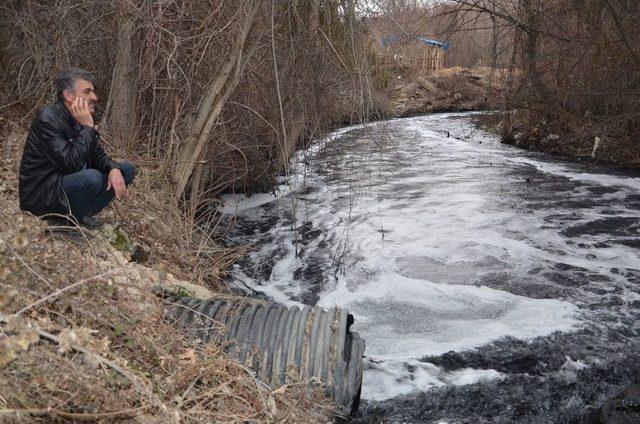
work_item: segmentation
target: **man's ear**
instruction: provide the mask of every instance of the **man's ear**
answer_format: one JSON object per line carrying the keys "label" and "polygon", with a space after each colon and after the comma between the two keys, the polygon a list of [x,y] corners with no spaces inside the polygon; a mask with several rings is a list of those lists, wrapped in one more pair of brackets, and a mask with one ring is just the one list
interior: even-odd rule
{"label": "man's ear", "polygon": [[75,95],[69,90],[63,90],[63,92],[62,92],[64,100],[68,102],[73,102],[75,99]]}

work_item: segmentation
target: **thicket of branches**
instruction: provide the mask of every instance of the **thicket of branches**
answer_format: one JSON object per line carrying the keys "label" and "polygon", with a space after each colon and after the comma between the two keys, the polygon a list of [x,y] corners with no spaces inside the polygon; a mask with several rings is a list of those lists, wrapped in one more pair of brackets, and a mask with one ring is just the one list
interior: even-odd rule
{"label": "thicket of branches", "polygon": [[457,66],[470,68],[479,66],[500,67],[507,63],[512,47],[512,25],[500,22],[489,14],[460,5],[453,1],[395,0],[381,0],[374,3],[379,7],[372,14],[370,24],[373,30],[378,36],[393,34],[401,36],[423,36],[447,43],[452,47],[445,55],[445,66],[452,67]]}
{"label": "thicket of branches", "polygon": [[[5,0],[0,5],[0,133],[2,214],[0,233],[0,278],[9,290],[0,293],[0,315],[12,315],[17,308],[6,297],[29,303],[35,298],[50,299],[68,289],[68,279],[112,265],[110,253],[71,247],[65,242],[42,242],[43,228],[18,210],[16,172],[26,128],[39,108],[54,100],[53,80],[59,71],[75,65],[90,70],[96,78],[100,132],[112,156],[132,160],[140,167],[135,196],[105,213],[117,216],[129,233],[149,251],[147,262],[214,288],[241,251],[215,245],[194,219],[209,219],[195,211],[222,190],[252,191],[270,188],[277,173],[286,170],[293,149],[339,122],[364,120],[370,112],[374,97],[369,87],[369,48],[352,0],[237,1],[197,0]],[[4,337],[0,352],[1,419],[56,421],[114,421],[139,418],[167,422],[303,422],[326,421],[329,411],[328,403],[302,384],[273,390],[253,378],[252,374],[223,355],[220,346],[191,343],[162,320],[164,311],[153,293],[142,287],[140,297],[88,287],[85,293],[74,293],[62,302],[47,305],[18,323],[23,327],[40,317],[52,316],[51,337],[30,331],[26,346],[20,329],[0,317]],[[40,336],[58,345],[73,326],[73,334],[99,332],[103,344],[98,369],[84,363],[77,347],[61,353],[54,344],[37,343]],[[132,288],[153,281],[149,274],[126,281]],[[103,367],[108,357],[115,374]]]}
{"label": "thicket of branches", "polygon": [[299,142],[317,134],[339,120],[362,120],[371,108],[372,98],[368,83],[367,46],[355,13],[354,0],[323,0],[218,2],[209,0],[121,0],[106,2],[59,0],[9,1],[1,7],[0,41],[3,52],[2,63],[0,112],[18,109],[28,121],[37,109],[53,99],[52,79],[59,70],[72,66],[84,67],[94,73],[100,95],[101,135],[121,156],[138,154],[162,167],[178,199],[191,199],[192,206],[225,189],[248,191],[268,188],[274,175],[286,167],[289,155]]}
{"label": "thicket of branches", "polygon": [[527,127],[518,129],[506,126],[505,132],[522,131],[535,142],[539,134],[555,132],[564,136],[563,143],[578,155],[591,153],[596,137],[601,140],[599,151],[592,150],[597,158],[639,164],[640,160],[640,147],[636,141],[640,126],[640,60],[638,24],[640,20],[640,6],[637,1],[621,0],[591,0],[580,2],[565,0],[544,1],[538,0],[501,1],[497,0],[458,0],[461,7],[488,14],[503,24],[513,26],[513,43],[517,56],[511,61],[522,70],[522,83],[511,87],[512,105],[518,109]]}
{"label": "thicket of branches", "polygon": [[452,45],[447,57],[446,65],[467,67],[486,66],[509,71],[508,88],[505,92],[504,104],[508,110],[517,110],[517,115],[505,114],[503,128],[505,138],[512,139],[518,132],[530,144],[537,144],[549,133],[560,134],[560,139],[545,147],[580,155],[592,153],[596,137],[601,141],[595,156],[601,159],[640,164],[640,146],[637,141],[640,125],[640,9],[640,3],[634,0],[456,0],[436,1],[414,0],[378,0],[378,14],[383,22],[375,24],[384,31],[428,35]]}

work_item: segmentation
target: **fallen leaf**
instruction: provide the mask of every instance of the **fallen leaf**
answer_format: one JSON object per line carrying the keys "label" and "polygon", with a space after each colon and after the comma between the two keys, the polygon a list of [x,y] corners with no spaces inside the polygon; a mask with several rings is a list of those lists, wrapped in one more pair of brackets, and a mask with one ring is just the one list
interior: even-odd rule
{"label": "fallen leaf", "polygon": [[13,242],[12,244],[17,248],[21,249],[25,247],[29,244],[29,241],[27,237],[23,234],[18,234],[15,238],[14,236]]}
{"label": "fallen leaf", "polygon": [[195,364],[197,360],[197,358],[195,350],[191,349],[186,349],[180,356],[179,354],[179,359],[180,359],[191,364]]}
{"label": "fallen leaf", "polygon": [[[0,292],[0,308],[7,310],[12,309],[17,303],[19,297],[19,293],[14,289],[5,289]],[[0,270],[0,276],[3,276],[6,270],[10,272],[9,267],[5,267]]]}
{"label": "fallen leaf", "polygon": [[62,354],[73,350],[75,346],[92,351],[96,353],[100,353],[108,350],[109,342],[107,337],[100,339],[93,336],[97,331],[84,327],[79,327],[74,329],[64,328],[59,335],[59,347],[58,352]]}
{"label": "fallen leaf", "polygon": [[271,392],[272,395],[281,395],[285,394],[287,389],[289,386],[286,384],[285,384],[276,389]]}

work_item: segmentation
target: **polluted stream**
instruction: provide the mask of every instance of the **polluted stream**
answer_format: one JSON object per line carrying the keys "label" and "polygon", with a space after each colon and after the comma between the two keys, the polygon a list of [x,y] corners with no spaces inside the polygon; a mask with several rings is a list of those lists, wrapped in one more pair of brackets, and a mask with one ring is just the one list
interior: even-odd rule
{"label": "polluted stream", "polygon": [[498,137],[474,128],[472,113],[428,115],[342,128],[297,154],[275,193],[225,197],[220,212],[236,222],[228,242],[254,246],[252,253],[234,267],[231,279],[286,305],[343,306],[356,318],[353,327],[366,341],[361,408],[355,422],[477,423],[492,422],[592,422],[601,405],[638,380],[640,291],[640,174],[555,158],[499,144]]}

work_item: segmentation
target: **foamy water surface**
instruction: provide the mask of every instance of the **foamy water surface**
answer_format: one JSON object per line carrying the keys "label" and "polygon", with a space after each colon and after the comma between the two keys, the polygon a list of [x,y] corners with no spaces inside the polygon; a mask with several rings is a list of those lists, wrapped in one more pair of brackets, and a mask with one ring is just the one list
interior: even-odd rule
{"label": "foamy water surface", "polygon": [[[472,366],[448,367],[436,359],[448,352],[465,352],[488,347],[506,338],[527,342],[560,335],[608,333],[613,326],[622,326],[630,338],[638,337],[635,311],[640,305],[639,235],[640,183],[638,176],[531,154],[500,144],[495,136],[474,129],[467,114],[439,114],[341,129],[300,155],[276,194],[226,198],[222,213],[237,214],[241,223],[233,239],[239,243],[258,243],[256,251],[234,270],[236,277],[280,302],[346,306],[355,317],[354,329],[367,341],[363,398],[379,401],[438,388],[507,380],[510,372]],[[572,359],[562,353],[557,360],[581,361],[585,368],[602,359],[596,349]]]}

